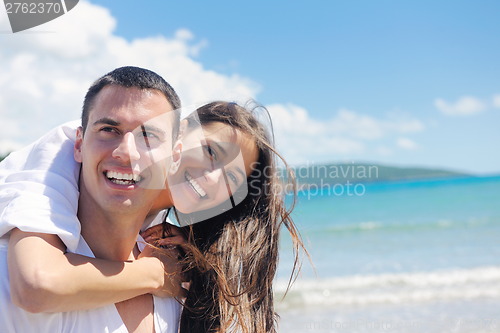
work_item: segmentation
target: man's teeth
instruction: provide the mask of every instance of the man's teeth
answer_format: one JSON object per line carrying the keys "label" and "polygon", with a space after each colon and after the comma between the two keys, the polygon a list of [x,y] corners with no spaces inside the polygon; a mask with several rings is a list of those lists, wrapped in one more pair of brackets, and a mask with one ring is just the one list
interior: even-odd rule
{"label": "man's teeth", "polygon": [[186,180],[188,181],[191,186],[200,197],[205,197],[206,195],[206,193],[196,180],[187,173],[185,175]]}
{"label": "man's teeth", "polygon": [[140,176],[137,174],[127,173],[123,173],[112,171],[107,171],[106,176],[110,181],[116,184],[121,185],[130,185],[134,184],[140,180]]}

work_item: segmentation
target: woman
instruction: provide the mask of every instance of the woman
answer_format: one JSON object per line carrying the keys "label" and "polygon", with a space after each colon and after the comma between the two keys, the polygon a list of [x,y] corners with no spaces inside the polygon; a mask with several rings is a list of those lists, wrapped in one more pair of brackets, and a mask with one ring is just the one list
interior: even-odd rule
{"label": "woman", "polygon": [[[204,128],[212,124],[224,124],[251,137],[257,146],[257,158],[247,179],[249,185],[248,191],[234,190],[231,194],[232,201],[240,201],[233,208],[204,221],[183,228],[188,236],[191,251],[186,260],[192,268],[190,277],[192,281],[183,311],[181,323],[181,332],[276,332],[276,316],[274,312],[272,285],[277,266],[280,227],[282,223],[289,230],[296,254],[302,246],[298,233],[290,215],[291,210],[286,209],[277,170],[275,156],[280,157],[273,147],[270,139],[263,125],[257,121],[253,113],[234,103],[214,102],[197,109],[197,115]],[[193,217],[179,212],[176,217],[185,224],[192,224]],[[195,120],[187,118],[193,128]]]}
{"label": "woman", "polygon": [[[302,246],[293,223],[279,193],[279,186],[274,158],[276,154],[262,125],[257,121],[252,113],[233,103],[216,102],[197,109],[200,125],[215,136],[225,130],[229,131],[226,135],[210,144],[211,135],[205,136],[204,141],[198,143],[211,167],[211,171],[219,170],[227,181],[215,184],[223,184],[230,200],[218,198],[212,203],[218,203],[217,207],[206,206],[202,213],[196,213],[186,203],[190,199],[196,198],[193,193],[203,200],[209,193],[189,170],[196,170],[195,164],[190,168],[188,164],[189,149],[184,150],[182,144],[187,147],[190,139],[196,143],[194,117],[189,117],[189,122],[174,152],[174,169],[168,180],[171,187],[170,200],[178,209],[178,218],[181,223],[190,225],[183,229],[188,238],[185,262],[190,268],[191,287],[186,302],[186,309],[182,317],[181,331],[189,332],[226,331],[236,329],[245,332],[271,332],[275,330],[272,296],[272,280],[276,271],[279,231],[281,224],[285,224],[292,236],[296,251]],[[254,162],[243,166],[245,180],[229,162],[235,161],[240,154],[227,154],[226,160],[217,160],[222,156],[221,143],[225,140],[242,146],[244,160]],[[114,285],[115,289],[127,290],[120,296],[124,299],[145,293],[143,289],[139,291],[129,280]],[[73,298],[72,303],[76,310],[80,304],[90,305]],[[146,240],[155,240],[154,230],[145,235]],[[106,267],[113,264],[101,260],[98,264]],[[109,299],[107,304],[119,301],[114,297]],[[242,184],[248,184],[247,190],[242,191]],[[178,175],[183,175],[185,182],[179,181]],[[85,298],[85,292],[78,297]],[[89,288],[103,288],[93,286]]]}

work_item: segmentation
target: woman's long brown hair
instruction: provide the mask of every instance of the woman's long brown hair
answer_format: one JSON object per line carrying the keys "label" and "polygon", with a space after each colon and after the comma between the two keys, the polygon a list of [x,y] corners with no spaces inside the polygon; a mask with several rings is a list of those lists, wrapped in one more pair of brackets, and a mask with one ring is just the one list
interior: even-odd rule
{"label": "woman's long brown hair", "polygon": [[[198,109],[197,113],[201,125],[217,122],[227,124],[254,138],[259,152],[258,158],[248,179],[248,194],[237,206],[217,216],[184,228],[191,245],[186,258],[191,283],[182,315],[180,329],[180,333],[214,332],[275,333],[277,324],[277,315],[274,310],[273,289],[273,281],[277,270],[280,232],[282,225],[287,229],[292,239],[295,259],[290,279],[291,283],[299,270],[299,251],[305,249],[295,225],[290,214],[295,204],[296,194],[295,178],[292,171],[274,148],[272,138],[266,129],[257,119],[254,112],[235,103],[213,102]],[[284,179],[288,182],[287,190],[292,189],[292,204],[287,208],[285,203]],[[284,164],[287,176],[280,180],[277,164],[278,157]],[[187,217],[178,214],[179,219]]]}

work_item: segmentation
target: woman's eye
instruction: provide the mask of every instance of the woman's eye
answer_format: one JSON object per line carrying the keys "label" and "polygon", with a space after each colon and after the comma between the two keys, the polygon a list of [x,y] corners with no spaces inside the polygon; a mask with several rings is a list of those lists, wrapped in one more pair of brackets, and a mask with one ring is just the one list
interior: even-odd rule
{"label": "woman's eye", "polygon": [[206,145],[204,146],[207,153],[209,155],[211,159],[216,160],[217,160],[217,153],[213,148],[212,149],[210,145]]}
{"label": "woman's eye", "polygon": [[233,183],[234,181],[234,184],[238,185],[238,180],[234,173],[230,172],[229,173],[228,171],[227,176]]}

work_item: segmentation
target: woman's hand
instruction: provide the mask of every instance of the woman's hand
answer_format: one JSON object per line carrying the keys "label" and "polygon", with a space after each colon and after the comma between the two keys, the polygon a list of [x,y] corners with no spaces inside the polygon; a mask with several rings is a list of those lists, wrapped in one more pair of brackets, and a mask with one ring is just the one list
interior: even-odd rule
{"label": "woman's hand", "polygon": [[181,254],[179,248],[186,244],[186,239],[179,228],[168,223],[164,223],[150,228],[140,234],[148,244],[138,258],[145,257],[157,257],[162,263],[165,271],[164,280],[164,285],[151,294],[160,297],[173,297],[186,298],[187,291],[184,287],[189,285],[186,280],[183,268],[180,262],[181,258]]}
{"label": "woman's hand", "polygon": [[171,248],[177,246],[185,247],[187,241],[184,235],[179,227],[172,225],[168,223],[164,222],[164,223],[151,227],[141,233],[141,235],[147,243],[151,244],[155,246],[166,248]]}

